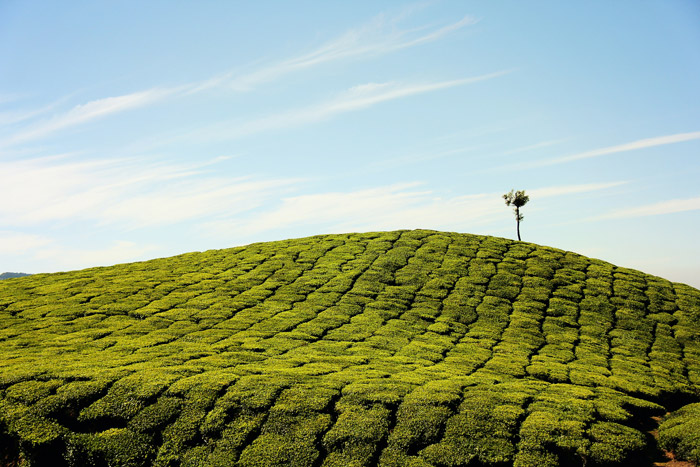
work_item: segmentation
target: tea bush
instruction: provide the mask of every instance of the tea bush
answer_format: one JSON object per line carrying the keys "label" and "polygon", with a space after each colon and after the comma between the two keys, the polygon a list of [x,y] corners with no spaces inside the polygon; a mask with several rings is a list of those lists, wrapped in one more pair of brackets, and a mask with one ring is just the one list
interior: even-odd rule
{"label": "tea bush", "polygon": [[656,449],[647,431],[666,412],[659,429],[659,445],[679,457],[700,463],[700,290],[568,252],[494,237],[417,230],[317,236],[56,274],[41,274],[0,281],[0,464],[34,466],[393,466],[633,466]]}

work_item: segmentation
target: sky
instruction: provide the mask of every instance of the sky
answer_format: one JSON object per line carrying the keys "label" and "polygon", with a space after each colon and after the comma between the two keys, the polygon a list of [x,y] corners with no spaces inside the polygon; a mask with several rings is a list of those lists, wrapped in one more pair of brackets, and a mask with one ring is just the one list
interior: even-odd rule
{"label": "sky", "polygon": [[562,2],[558,1],[294,2],[164,1],[0,1],[0,271],[36,273],[71,270],[317,234],[422,228],[516,238],[515,217],[501,196],[512,189],[525,190],[530,197],[521,226],[522,240],[576,252],[700,288],[700,5],[696,0]]}

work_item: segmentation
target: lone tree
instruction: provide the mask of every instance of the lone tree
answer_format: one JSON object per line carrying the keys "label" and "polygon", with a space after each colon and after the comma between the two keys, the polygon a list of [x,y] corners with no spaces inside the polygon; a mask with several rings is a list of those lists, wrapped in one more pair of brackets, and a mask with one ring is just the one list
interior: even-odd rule
{"label": "lone tree", "polygon": [[526,204],[529,200],[529,196],[526,195],[524,190],[516,191],[512,190],[508,193],[503,195],[503,197],[507,206],[514,205],[514,211],[516,219],[518,241],[522,240],[521,239],[520,232],[520,228],[519,226],[524,217],[520,212],[520,208]]}

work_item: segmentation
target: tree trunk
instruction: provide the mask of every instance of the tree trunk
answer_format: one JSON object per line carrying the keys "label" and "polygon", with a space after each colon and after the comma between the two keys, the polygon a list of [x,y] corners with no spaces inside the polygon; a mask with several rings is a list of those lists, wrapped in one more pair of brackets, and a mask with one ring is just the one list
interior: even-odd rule
{"label": "tree trunk", "polygon": [[516,209],[516,224],[518,240],[521,241],[520,228],[519,229],[520,219],[519,210],[517,206]]}

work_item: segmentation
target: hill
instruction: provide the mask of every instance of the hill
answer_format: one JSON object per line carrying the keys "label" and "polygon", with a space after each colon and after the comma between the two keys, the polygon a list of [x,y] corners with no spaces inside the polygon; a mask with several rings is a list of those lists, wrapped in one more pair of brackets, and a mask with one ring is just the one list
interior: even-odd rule
{"label": "hill", "polygon": [[699,461],[700,450],[700,290],[565,251],[493,237],[419,230],[318,236],[65,273],[39,274],[0,283],[0,465],[187,466],[577,466],[652,465],[660,452],[656,442],[679,457]]}
{"label": "hill", "polygon": [[5,272],[0,274],[0,280],[12,278],[24,277],[30,275],[25,273],[9,272]]}

